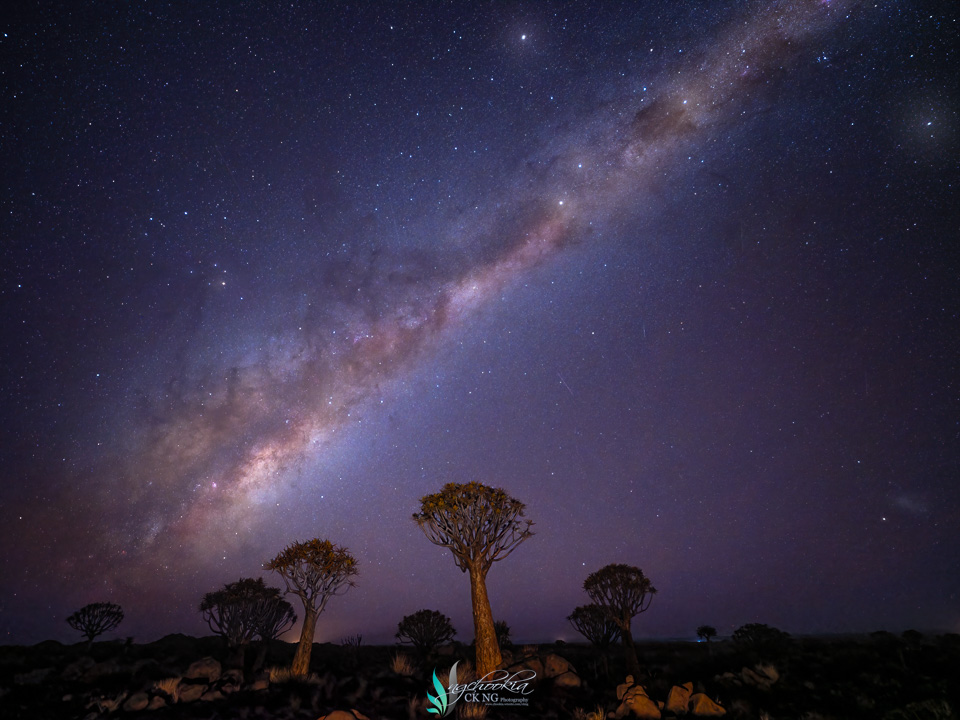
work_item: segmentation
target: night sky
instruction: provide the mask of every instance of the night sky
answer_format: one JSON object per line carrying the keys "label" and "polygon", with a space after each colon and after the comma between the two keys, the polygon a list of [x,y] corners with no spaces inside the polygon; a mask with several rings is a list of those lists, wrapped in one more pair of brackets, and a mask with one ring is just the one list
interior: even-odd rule
{"label": "night sky", "polygon": [[111,636],[149,641],[171,632],[208,633],[197,610],[202,595],[242,576],[281,581],[260,566],[291,541],[320,537],[347,546],[359,561],[358,586],[330,602],[318,625],[318,642],[362,633],[364,644],[391,642],[399,619],[424,607],[448,614],[464,642],[472,638],[468,578],[411,521],[421,497],[452,481],[498,485],[525,503],[536,533],[487,577],[493,610],[523,643],[579,638],[564,618],[587,599],[581,585],[588,574],[611,562],[640,566],[660,592],[634,625],[634,637],[689,637],[705,622],[725,636],[744,623],[763,622],[794,634],[908,629],[960,632],[960,39],[956,2],[819,0],[654,2],[25,3],[0,18],[0,290],[3,360],[0,370],[0,642],[80,641],[64,617],[88,602],[118,602],[127,618]]}

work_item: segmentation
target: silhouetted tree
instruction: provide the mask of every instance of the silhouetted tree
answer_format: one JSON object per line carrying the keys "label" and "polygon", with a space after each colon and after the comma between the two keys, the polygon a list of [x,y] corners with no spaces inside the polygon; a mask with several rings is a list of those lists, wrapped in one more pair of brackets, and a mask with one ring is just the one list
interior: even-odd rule
{"label": "silhouetted tree", "polygon": [[268,569],[277,572],[284,581],[288,593],[295,594],[300,598],[304,608],[303,628],[291,668],[292,673],[296,676],[306,675],[309,669],[310,659],[317,618],[331,597],[345,592],[355,584],[352,579],[357,573],[356,560],[347,549],[335,545],[328,540],[315,539],[305,542],[294,542],[264,566]]}
{"label": "silhouetted tree", "polygon": [[256,623],[256,633],[259,638],[259,649],[252,668],[254,673],[260,670],[264,665],[268,648],[270,643],[295,624],[297,616],[291,604],[281,597],[277,589],[277,596],[266,598],[263,603],[263,608]]}
{"label": "silhouetted tree", "polygon": [[619,627],[604,610],[595,604],[590,604],[578,607],[567,618],[571,625],[593,645],[601,651],[606,650],[617,638],[620,632]]}
{"label": "silhouetted tree", "polygon": [[732,636],[732,641],[740,648],[768,654],[780,652],[785,646],[789,640],[789,635],[781,630],[759,623],[749,623],[735,630]]}
{"label": "silhouetted tree", "polygon": [[89,604],[69,616],[66,621],[72,628],[80,632],[88,639],[87,648],[91,647],[94,639],[100,635],[117,627],[124,618],[124,614],[120,605],[106,602]]}
{"label": "silhouetted tree", "polygon": [[279,589],[266,586],[262,578],[241,578],[237,581],[225,585],[219,590],[203,595],[199,610],[212,632],[224,638],[231,653],[228,664],[243,667],[246,646],[256,637],[260,637],[264,645],[295,622],[296,616],[291,605],[283,599]]}
{"label": "silhouetted tree", "polygon": [[702,625],[697,628],[696,634],[697,633],[698,638],[709,643],[712,638],[716,637],[718,631],[714,627],[707,625]]}
{"label": "silhouetted tree", "polygon": [[412,644],[419,655],[424,658],[438,646],[451,640],[457,634],[449,618],[437,611],[422,609],[411,615],[405,616],[398,624],[397,639],[402,643]]}
{"label": "silhouetted tree", "polygon": [[511,629],[505,621],[499,620],[501,621],[495,621],[494,626],[495,633],[498,645],[502,649],[512,647],[511,634]]}
{"label": "silhouetted tree", "polygon": [[648,609],[653,596],[657,591],[639,568],[622,564],[610,564],[589,575],[584,584],[584,588],[595,605],[599,606],[617,626],[623,644],[628,673],[635,677],[639,676],[639,665],[631,631],[632,618]]}
{"label": "silhouetted tree", "polygon": [[432,543],[450,549],[459,568],[470,575],[471,593],[476,649],[476,671],[479,678],[499,667],[502,660],[485,583],[486,576],[494,562],[504,559],[524,541],[533,535],[530,520],[523,521],[525,505],[511,497],[502,489],[489,487],[476,482],[466,484],[447,483],[440,492],[421,498],[421,511],[412,516]]}

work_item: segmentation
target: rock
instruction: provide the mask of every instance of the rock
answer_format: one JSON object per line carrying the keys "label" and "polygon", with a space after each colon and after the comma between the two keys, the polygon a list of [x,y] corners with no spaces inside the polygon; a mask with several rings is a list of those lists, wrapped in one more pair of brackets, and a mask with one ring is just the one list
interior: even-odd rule
{"label": "rock", "polygon": [[179,687],[179,703],[191,703],[200,699],[207,690],[209,686],[202,684],[193,684],[181,683]]}
{"label": "rock", "polygon": [[554,679],[554,687],[567,688],[578,688],[582,686],[582,681],[576,673],[572,671],[568,671],[556,676]]}
{"label": "rock", "polygon": [[545,677],[552,678],[572,670],[573,669],[569,662],[563,658],[555,654],[551,653],[546,656],[544,666]]}
{"label": "rock", "polygon": [[70,681],[78,679],[97,664],[90,656],[85,656],[66,666],[61,675],[64,679]]}
{"label": "rock", "polygon": [[159,695],[157,695],[152,697],[147,707],[147,710],[154,710],[161,709],[167,706],[167,703],[164,697]]}
{"label": "rock", "polygon": [[685,715],[688,711],[689,703],[693,688],[692,682],[688,682],[681,685],[673,686],[670,690],[664,707],[666,711],[679,715]]}
{"label": "rock", "polygon": [[661,713],[657,704],[648,697],[640,686],[636,686],[625,694],[623,705],[637,718],[652,720],[659,720]]}
{"label": "rock", "polygon": [[319,717],[319,720],[370,720],[367,717],[358,711],[354,710],[349,711],[335,710],[327,715]]}
{"label": "rock", "polygon": [[205,702],[222,700],[224,698],[224,694],[219,690],[215,689],[211,689],[203,693],[199,700]]}
{"label": "rock", "polygon": [[42,682],[53,672],[53,668],[39,668],[28,672],[14,675],[14,684],[19,685],[36,685]]}
{"label": "rock", "polygon": [[212,683],[216,681],[221,677],[222,669],[220,662],[211,657],[205,657],[191,664],[183,677],[190,679],[205,679],[208,683]]}
{"label": "rock", "polygon": [[634,679],[632,675],[628,675],[626,678],[625,683],[618,685],[616,692],[617,699],[622,700],[627,692],[630,688],[636,686]]}
{"label": "rock", "polygon": [[537,657],[527,658],[522,662],[513,665],[508,669],[512,673],[529,670],[535,672],[535,677],[527,680],[531,682],[545,677],[545,672],[543,664]]}
{"label": "rock", "polygon": [[126,698],[126,692],[122,692],[115,698],[101,698],[97,703],[102,712],[111,713],[118,709]]}
{"label": "rock", "polygon": [[755,666],[756,672],[766,676],[771,684],[776,683],[780,677],[779,673],[772,664],[759,664]]}
{"label": "rock", "polygon": [[130,696],[123,704],[122,709],[127,712],[138,712],[147,709],[150,702],[149,696],[144,692],[137,692]]}
{"label": "rock", "polygon": [[240,686],[243,682],[243,674],[242,670],[236,669],[226,670],[221,676],[220,679],[223,684],[230,684]]}
{"label": "rock", "polygon": [[726,710],[712,700],[704,693],[696,693],[690,697],[690,713],[697,717],[716,717],[726,715]]}
{"label": "rock", "polygon": [[82,681],[86,683],[93,683],[106,676],[117,674],[121,672],[121,668],[116,661],[111,660],[102,663],[98,663],[93,666],[83,674]]}

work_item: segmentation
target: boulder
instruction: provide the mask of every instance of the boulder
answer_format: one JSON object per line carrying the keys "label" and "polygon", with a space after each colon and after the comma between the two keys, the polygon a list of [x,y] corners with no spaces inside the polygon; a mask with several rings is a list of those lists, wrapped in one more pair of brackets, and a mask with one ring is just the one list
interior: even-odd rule
{"label": "boulder", "polygon": [[688,711],[689,703],[693,688],[692,682],[688,682],[681,685],[673,686],[670,690],[664,707],[666,711],[679,715],[685,715]]}
{"label": "boulder", "polygon": [[53,671],[53,668],[39,668],[29,672],[14,675],[14,684],[19,685],[34,685],[42,683]]}
{"label": "boulder", "polygon": [[193,684],[181,683],[179,687],[179,703],[191,703],[200,699],[207,690],[208,686],[204,684]]}
{"label": "boulder", "polygon": [[690,713],[696,717],[718,717],[726,714],[726,710],[712,700],[704,693],[696,693],[690,697]]}
{"label": "boulder", "polygon": [[224,698],[224,694],[220,690],[214,689],[208,689],[200,698],[200,700],[205,702],[222,700]]}
{"label": "boulder", "polygon": [[582,681],[576,673],[572,671],[568,671],[556,676],[554,679],[554,687],[563,688],[578,688],[582,686]]}
{"label": "boulder", "polygon": [[205,657],[191,664],[183,677],[190,679],[203,679],[210,683],[217,681],[221,677],[222,671],[222,667],[219,661],[211,657]]}
{"label": "boulder", "polygon": [[319,718],[319,720],[369,720],[369,718],[356,710],[346,711],[340,710],[336,710],[328,714]]}
{"label": "boulder", "polygon": [[122,709],[127,712],[138,712],[147,709],[150,702],[149,696],[144,692],[137,692],[130,696],[123,704]]}
{"label": "boulder", "polygon": [[82,681],[86,683],[94,683],[106,676],[118,674],[121,672],[120,666],[115,660],[110,660],[105,662],[96,664],[86,671],[82,677]]}
{"label": "boulder", "polygon": [[640,685],[632,684],[633,680],[632,676],[627,676],[627,682],[617,688],[617,693],[621,700],[620,705],[612,715],[616,718],[624,718],[628,716],[653,720],[658,720],[661,716],[660,707],[648,697],[644,688]]}
{"label": "boulder", "polygon": [[661,713],[657,704],[653,701],[643,692],[643,687],[636,686],[624,696],[623,705],[637,718],[652,720],[659,720]]}
{"label": "boulder", "polygon": [[636,685],[636,684],[632,675],[628,675],[626,678],[625,683],[618,685],[616,692],[617,699],[622,700],[626,694],[628,690]]}
{"label": "boulder", "polygon": [[539,680],[546,676],[543,664],[537,657],[530,657],[519,663],[512,665],[509,669],[512,674],[524,670],[531,670],[536,674],[536,678],[530,678],[530,681]]}
{"label": "boulder", "polygon": [[90,656],[85,656],[66,666],[61,675],[64,680],[72,681],[78,679],[97,664]]}
{"label": "boulder", "polygon": [[759,673],[749,668],[743,667],[740,673],[740,677],[743,683],[750,686],[765,690],[770,688],[771,684],[771,680],[764,674]]}
{"label": "boulder", "polygon": [[154,710],[161,709],[167,706],[166,700],[163,696],[159,695],[154,695],[151,699],[146,709],[149,710]]}
{"label": "boulder", "polygon": [[754,669],[758,673],[766,676],[771,684],[776,683],[780,677],[779,673],[772,664],[757,664]]}
{"label": "boulder", "polygon": [[544,663],[544,669],[545,677],[550,678],[556,677],[573,669],[569,662],[563,658],[555,654],[551,653],[546,656]]}

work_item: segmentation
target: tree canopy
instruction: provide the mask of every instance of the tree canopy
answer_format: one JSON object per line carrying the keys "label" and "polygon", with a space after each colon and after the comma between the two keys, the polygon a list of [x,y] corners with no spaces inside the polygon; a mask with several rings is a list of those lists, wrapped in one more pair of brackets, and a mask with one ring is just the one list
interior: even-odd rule
{"label": "tree canopy", "polygon": [[456,564],[463,572],[469,572],[476,647],[476,666],[478,675],[482,677],[496,668],[502,660],[485,583],[486,576],[493,563],[507,557],[524,541],[533,535],[530,529],[533,523],[524,519],[524,504],[508,495],[503,489],[491,487],[475,482],[464,484],[448,483],[437,493],[422,497],[420,512],[414,514],[413,518],[431,542],[451,550]]}
{"label": "tree canopy", "polygon": [[567,619],[575,629],[593,645],[602,650],[608,648],[618,637],[620,632],[619,628],[604,609],[592,603],[587,605],[578,606]]}
{"label": "tree canopy", "polygon": [[304,608],[304,620],[300,638],[291,669],[294,675],[303,676],[308,672],[317,618],[331,597],[344,593],[356,583],[352,580],[358,573],[356,560],[347,549],[336,545],[329,541],[316,538],[305,542],[293,542],[265,565],[267,569],[277,572],[283,580],[288,593],[295,594],[300,598]]}
{"label": "tree canopy", "polygon": [[300,597],[305,606],[321,612],[330,598],[345,592],[356,583],[351,579],[358,574],[355,559],[346,548],[335,545],[328,540],[313,539],[305,542],[293,542],[265,565],[266,569],[277,572],[283,580],[288,592]]}
{"label": "tree canopy", "polygon": [[92,644],[93,640],[100,635],[117,627],[124,618],[124,613],[120,605],[107,602],[88,604],[69,616],[66,621],[72,628],[80,632],[88,639],[88,644]]}
{"label": "tree canopy", "polygon": [[221,589],[204,595],[199,609],[212,632],[224,637],[230,646],[234,647],[249,644],[255,636],[265,640],[273,639],[296,621],[296,615],[291,605],[281,597],[280,589],[266,586],[262,578],[241,578],[235,582],[227,584]]}
{"label": "tree canopy", "polygon": [[584,588],[594,603],[603,609],[622,631],[629,631],[630,621],[634,616],[647,610],[656,590],[640,568],[623,564],[610,564],[589,575],[584,584]]}
{"label": "tree canopy", "polygon": [[425,656],[441,644],[449,642],[457,634],[449,618],[438,611],[423,609],[411,615],[406,616],[400,621],[396,635],[398,642],[412,644],[420,655]]}
{"label": "tree canopy", "polygon": [[533,524],[531,520],[523,520],[525,505],[507,494],[504,490],[475,482],[465,484],[447,483],[440,492],[421,497],[421,511],[412,515],[431,543],[451,549],[458,567],[465,572],[474,566],[486,574],[493,562],[506,558],[524,541],[534,534],[530,529]]}

